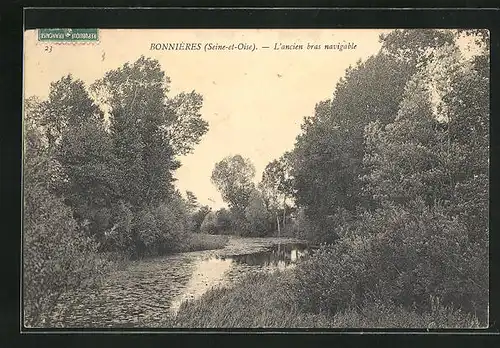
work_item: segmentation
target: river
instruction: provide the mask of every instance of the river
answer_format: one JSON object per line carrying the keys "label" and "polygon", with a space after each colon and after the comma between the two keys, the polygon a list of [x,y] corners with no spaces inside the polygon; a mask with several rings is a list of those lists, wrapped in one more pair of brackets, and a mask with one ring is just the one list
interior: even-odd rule
{"label": "river", "polygon": [[61,302],[51,319],[51,326],[73,328],[138,327],[156,326],[168,316],[176,312],[183,301],[197,298],[213,286],[225,286],[252,272],[269,272],[294,266],[298,260],[307,255],[309,251],[305,244],[297,240],[281,238],[243,238],[231,237],[227,245],[222,249],[182,253],[158,258],[130,262],[125,268],[114,272],[108,276],[103,285],[99,289],[82,293],[76,293],[66,296]]}

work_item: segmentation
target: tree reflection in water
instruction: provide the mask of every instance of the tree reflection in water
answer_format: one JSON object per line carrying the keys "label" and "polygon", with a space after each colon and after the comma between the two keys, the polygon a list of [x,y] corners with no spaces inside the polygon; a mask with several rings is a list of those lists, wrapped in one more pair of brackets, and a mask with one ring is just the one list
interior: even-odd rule
{"label": "tree reflection in water", "polygon": [[296,262],[305,256],[309,253],[307,246],[303,244],[286,244],[282,245],[278,244],[271,247],[267,250],[250,254],[236,255],[225,257],[225,259],[232,259],[235,263],[244,264],[251,266],[276,266],[278,267],[287,266]]}

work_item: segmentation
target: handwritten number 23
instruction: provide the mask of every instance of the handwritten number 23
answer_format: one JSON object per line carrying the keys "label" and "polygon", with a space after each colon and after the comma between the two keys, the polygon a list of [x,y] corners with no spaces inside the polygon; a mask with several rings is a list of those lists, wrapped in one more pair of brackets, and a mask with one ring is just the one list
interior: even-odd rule
{"label": "handwritten number 23", "polygon": [[52,46],[45,46],[45,51],[49,53],[52,52]]}

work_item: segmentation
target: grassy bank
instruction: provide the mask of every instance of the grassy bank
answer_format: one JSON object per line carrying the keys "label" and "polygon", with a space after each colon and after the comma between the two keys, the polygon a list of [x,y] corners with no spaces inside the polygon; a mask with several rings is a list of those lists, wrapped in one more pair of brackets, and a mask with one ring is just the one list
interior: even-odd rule
{"label": "grassy bank", "polygon": [[224,327],[257,328],[271,327],[278,328],[344,328],[348,327],[369,328],[384,328],[391,327],[414,328],[438,328],[479,327],[478,321],[472,316],[451,308],[447,308],[436,304],[430,312],[420,313],[400,307],[372,303],[354,309],[350,309],[330,315],[323,313],[307,313],[301,308],[297,290],[298,285],[293,272],[286,271],[281,273],[267,274],[252,274],[230,288],[219,288],[211,290],[198,299],[182,304],[176,317],[169,320],[161,326],[197,328],[215,328]]}
{"label": "grassy bank", "polygon": [[275,277],[263,274],[252,274],[230,288],[218,288],[210,290],[197,300],[186,302],[180,306],[177,316],[167,324],[176,327],[191,327],[196,328],[225,327],[327,327],[331,324],[326,316],[303,313],[295,306],[291,289],[291,279],[290,274],[282,273]]}

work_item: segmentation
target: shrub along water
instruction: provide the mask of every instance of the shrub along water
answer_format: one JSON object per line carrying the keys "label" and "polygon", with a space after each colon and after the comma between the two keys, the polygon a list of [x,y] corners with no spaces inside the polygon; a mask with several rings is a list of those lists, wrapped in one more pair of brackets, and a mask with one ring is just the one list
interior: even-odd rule
{"label": "shrub along water", "polygon": [[419,311],[380,301],[366,301],[333,313],[325,312],[311,312],[303,304],[309,299],[304,299],[301,290],[303,284],[292,270],[269,274],[252,274],[229,287],[223,287],[211,289],[199,298],[182,303],[176,315],[170,315],[166,321],[157,324],[160,327],[209,328],[321,328],[436,328],[472,328],[479,327],[479,322],[475,316],[450,306],[445,306],[435,299],[428,311]]}
{"label": "shrub along water", "polygon": [[32,189],[24,198],[30,202],[25,207],[24,212],[25,216],[24,225],[25,231],[23,242],[24,277],[23,281],[25,322],[27,326],[49,325],[48,314],[57,302],[60,296],[66,292],[74,289],[98,286],[109,265],[105,257],[97,254],[97,245],[89,236],[85,236],[72,218],[70,209],[61,202],[61,200],[51,195],[44,188]]}
{"label": "shrub along water", "polygon": [[302,285],[300,289],[300,300],[306,309],[315,312],[325,312],[334,313],[362,305],[366,301],[381,301],[387,305],[402,306],[422,312],[430,312],[432,305],[431,298],[439,298],[443,306],[451,306],[476,315],[485,323],[487,316],[486,310],[488,298],[487,253],[487,248],[484,244],[470,243],[466,237],[465,228],[460,222],[444,215],[442,208],[428,208],[421,202],[416,202],[409,208],[388,206],[375,212],[368,212],[350,226],[343,226],[336,232],[342,236],[335,245],[321,248],[314,257],[304,262],[296,271]]}
{"label": "shrub along water", "polygon": [[[24,229],[23,238],[23,294],[25,326],[32,327],[50,325],[49,314],[64,293],[73,290],[98,286],[110,264],[105,256],[97,254],[98,245],[73,218],[71,208],[64,204],[62,199],[49,192],[47,188],[51,184],[48,179],[52,169],[52,164],[49,158],[45,156],[43,152],[39,152],[37,157],[33,156],[28,157],[25,167],[24,178],[24,216],[23,225]],[[32,154],[40,149],[28,144],[26,151]],[[28,128],[28,136],[33,136],[34,129]]]}

